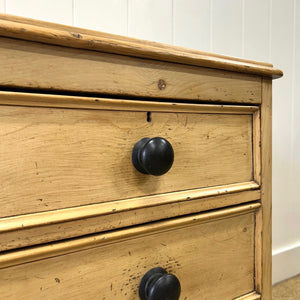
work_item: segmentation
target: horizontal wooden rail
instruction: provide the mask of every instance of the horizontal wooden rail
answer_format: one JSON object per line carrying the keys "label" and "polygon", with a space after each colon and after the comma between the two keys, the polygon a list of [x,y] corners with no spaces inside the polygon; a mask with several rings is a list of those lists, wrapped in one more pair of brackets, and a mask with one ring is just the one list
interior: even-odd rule
{"label": "horizontal wooden rail", "polygon": [[37,227],[89,218],[106,215],[123,212],[131,210],[152,207],[159,205],[169,204],[177,202],[184,202],[207,197],[218,196],[250,190],[258,189],[259,185],[254,182],[244,182],[246,183],[231,184],[223,186],[212,187],[178,192],[169,193],[158,195],[148,196],[97,204],[43,212],[18,216],[4,218],[0,219],[0,234],[6,232],[18,230],[23,230],[27,228]]}
{"label": "horizontal wooden rail", "polygon": [[195,113],[218,114],[254,114],[260,107],[251,105],[247,106],[237,105],[195,104],[187,104],[171,102],[130,100],[94,97],[71,96],[28,93],[21,93],[0,91],[0,105],[13,105],[37,107],[47,107],[70,108],[108,110],[145,111],[168,112]]}
{"label": "horizontal wooden rail", "polygon": [[120,230],[113,231],[70,240],[40,246],[32,247],[27,249],[11,251],[3,254],[0,257],[0,268],[3,268],[11,266],[65,254],[80,251],[91,248],[97,247],[140,236],[150,235],[159,232],[171,230],[175,230],[179,228],[196,225],[200,223],[208,222],[243,214],[251,213],[260,208],[261,204],[259,203],[251,203],[226,209],[217,210],[205,213],[163,221],[156,222]]}

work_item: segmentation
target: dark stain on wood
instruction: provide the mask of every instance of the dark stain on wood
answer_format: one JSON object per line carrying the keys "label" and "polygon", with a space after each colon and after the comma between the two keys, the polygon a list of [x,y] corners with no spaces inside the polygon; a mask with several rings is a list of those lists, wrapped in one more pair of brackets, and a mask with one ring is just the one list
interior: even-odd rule
{"label": "dark stain on wood", "polygon": [[76,38],[81,39],[82,37],[82,35],[78,33],[70,32],[71,36],[75,37]]}
{"label": "dark stain on wood", "polygon": [[55,281],[58,283],[60,283],[60,279],[59,278],[55,278]]}

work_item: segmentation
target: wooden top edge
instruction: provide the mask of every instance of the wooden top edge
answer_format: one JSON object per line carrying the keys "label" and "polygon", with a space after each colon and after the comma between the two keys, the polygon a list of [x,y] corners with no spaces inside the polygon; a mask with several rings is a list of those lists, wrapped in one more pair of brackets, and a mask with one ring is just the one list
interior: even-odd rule
{"label": "wooden top edge", "polygon": [[151,46],[166,49],[171,48],[190,53],[202,54],[208,56],[221,58],[235,61],[246,62],[253,64],[265,66],[269,67],[273,67],[272,63],[263,62],[259,62],[251,60],[236,58],[224,55],[197,50],[179,46],[172,46],[167,44],[130,37],[107,33],[94,30],[76,27],[66,25],[28,18],[0,13],[0,19],[20,23],[55,29],[58,29],[66,31],[76,31],[76,32],[93,36],[105,38],[118,39],[121,41],[126,41],[146,46],[148,45]]}
{"label": "wooden top edge", "polygon": [[274,78],[280,78],[283,74],[281,70],[273,68],[272,64],[259,62],[200,51],[148,41],[90,30],[63,25],[4,14],[0,14],[0,36],[20,39],[68,47],[84,49],[101,52],[111,53],[177,63],[204,67],[231,71],[243,73],[259,75]]}

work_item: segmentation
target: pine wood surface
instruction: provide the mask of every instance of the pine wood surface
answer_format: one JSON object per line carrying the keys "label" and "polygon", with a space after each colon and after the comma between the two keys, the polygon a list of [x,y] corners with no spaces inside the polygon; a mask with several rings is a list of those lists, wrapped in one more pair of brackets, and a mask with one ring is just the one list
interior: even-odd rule
{"label": "pine wood surface", "polygon": [[261,126],[260,109],[253,114],[253,173],[254,180],[259,186],[261,183]]}
{"label": "pine wood surface", "polygon": [[259,107],[254,105],[207,104],[181,103],[173,101],[164,102],[160,101],[154,101],[138,99],[134,100],[109,98],[105,97],[70,96],[57,94],[43,94],[37,93],[0,91],[0,105],[28,106],[35,107],[69,108],[75,108],[101,110],[112,110],[133,111],[166,112],[189,113],[223,114],[254,114],[259,111]]}
{"label": "pine wood surface", "polygon": [[[215,188],[213,193],[205,193],[207,189],[201,189],[198,191],[187,191],[120,201],[116,201],[112,203],[97,204],[38,213],[5,218],[0,219],[0,251],[4,251],[44,243],[106,231],[169,218],[216,209],[253,201],[258,201],[260,198],[260,191],[257,185],[251,183],[238,186],[228,186],[221,188]],[[256,188],[256,190],[248,190],[252,188]]]}
{"label": "pine wood surface", "polygon": [[172,62],[201,67],[211,68],[273,77],[277,78],[282,76],[282,70],[274,69],[271,65],[264,63],[252,62],[248,60],[239,59],[235,59],[221,55],[216,55],[194,50],[189,50],[179,47],[150,42],[136,41],[135,39],[108,34],[98,33],[96,34],[92,31],[65,26],[61,26],[40,21],[32,21],[18,17],[16,18],[4,15],[0,15],[0,36],[20,39],[64,46],[125,55]]}
{"label": "pine wood surface", "polygon": [[[196,216],[183,218],[184,222],[180,225],[180,219],[176,221],[180,227],[174,227],[170,220],[161,223],[164,228],[170,230],[154,233],[152,228],[147,236],[140,235],[121,241],[92,248],[85,250],[78,248],[76,252],[15,266],[1,270],[1,294],[6,298],[11,295],[11,290],[15,291],[15,299],[27,299],[48,298],[54,295],[59,299],[70,297],[74,299],[91,299],[100,296],[105,299],[138,299],[137,292],[140,279],[147,270],[156,266],[161,266],[178,276],[182,287],[182,297],[197,299],[201,297],[208,299],[231,299],[250,292],[253,288],[254,256],[254,214],[249,212],[249,206],[242,215],[234,216],[219,220],[214,216],[207,218],[208,223],[202,223],[206,214],[199,215],[199,223]],[[105,241],[110,239],[109,233],[95,237],[99,241]],[[63,244],[61,249],[68,247],[71,241]],[[133,233],[138,227],[126,230]],[[45,251],[41,248],[35,251]],[[20,250],[16,255],[22,255]],[[59,247],[59,243],[53,247]],[[34,252],[34,248],[28,251]]]}
{"label": "pine wood surface", "polygon": [[258,292],[262,294],[262,300],[268,300],[272,298],[272,199],[272,121],[272,81],[268,79],[264,79],[262,84],[263,102],[261,108],[261,152],[262,164],[261,168],[262,172],[261,185],[261,199],[262,207],[257,214],[256,219],[256,262],[255,287]]}
{"label": "pine wood surface", "polygon": [[108,38],[116,38],[121,41],[128,41],[144,46],[142,45],[148,46],[147,45],[164,49],[170,48],[171,47],[178,50],[189,52],[197,54],[201,53],[201,54],[212,57],[221,58],[233,61],[246,62],[257,65],[273,67],[272,63],[261,62],[233,57],[230,57],[225,55],[186,48],[179,46],[165,44],[152,41],[149,41],[131,37],[118,35],[109,33],[96,31],[91,29],[81,28],[55,23],[18,16],[6,14],[0,14],[0,19],[19,23],[24,24],[32,25],[54,29],[73,32],[74,31],[92,36]]}
{"label": "pine wood surface", "polygon": [[[147,112],[104,111],[6,106],[2,106],[0,113],[1,134],[0,155],[7,159],[0,161],[1,190],[0,201],[2,217],[31,213],[129,198],[204,187],[251,181],[253,177],[252,146],[252,115],[220,114],[165,113],[155,112],[151,113],[151,122],[147,122]],[[167,139],[173,146],[175,154],[174,164],[168,173],[159,177],[143,175],[136,171],[131,162],[131,154],[134,144],[142,138],[160,136]]]}
{"label": "pine wood surface", "polygon": [[[284,74],[270,64],[235,58],[62,25],[0,14],[0,186],[1,190],[0,199],[0,295],[6,299],[51,299],[55,298],[94,299],[101,295],[103,299],[137,299],[137,289],[140,278],[151,267],[160,265],[175,273],[182,283],[184,298],[201,299],[270,300],[271,295],[271,80]],[[163,136],[171,142],[175,151],[175,162],[170,172],[159,178],[143,176],[133,169],[130,155],[133,146],[141,137]]]}
{"label": "pine wood surface", "polygon": [[206,102],[217,102],[261,103],[261,80],[259,76],[242,74],[178,64],[97,52],[36,43],[25,41],[0,37],[0,60],[1,64],[0,75],[0,86],[13,90],[19,88],[47,90],[53,93],[64,92],[116,95],[123,97],[145,97],[169,99],[181,99]]}
{"label": "pine wood surface", "polygon": [[282,76],[282,71],[274,68],[269,64],[240,59],[235,59],[221,55],[216,55],[194,50],[188,50],[184,48],[156,43],[146,42],[138,42],[134,39],[99,33],[95,35],[90,31],[79,29],[80,33],[73,27],[60,27],[46,23],[40,21],[36,23],[24,19],[23,23],[20,17],[16,23],[13,18],[1,14],[0,21],[0,36],[20,39],[64,46],[125,55],[167,61],[184,64],[232,71],[273,77],[277,78]]}
{"label": "pine wood surface", "polygon": [[255,292],[253,292],[248,294],[247,294],[240,297],[233,299],[236,300],[257,300],[261,299],[261,295]]}
{"label": "pine wood surface", "polygon": [[34,247],[29,247],[19,250],[3,252],[0,258],[0,270],[8,267],[57,256],[105,245],[125,240],[139,236],[144,236],[158,232],[169,231],[174,229],[193,225],[199,223],[204,223],[232,217],[258,211],[262,205],[258,202],[253,202],[239,205],[227,208],[210,211],[204,213],[187,215],[179,218],[173,218],[168,220],[164,220],[127,228],[120,230],[108,231],[106,232],[73,239],[60,241]]}

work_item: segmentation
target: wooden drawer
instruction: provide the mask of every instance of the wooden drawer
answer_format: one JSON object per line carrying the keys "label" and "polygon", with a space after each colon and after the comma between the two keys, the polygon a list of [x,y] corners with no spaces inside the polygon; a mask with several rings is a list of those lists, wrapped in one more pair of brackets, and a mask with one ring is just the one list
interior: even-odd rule
{"label": "wooden drawer", "polygon": [[[0,258],[0,285],[1,297],[8,299],[108,299],[138,299],[138,285],[143,275],[151,268],[159,266],[174,274],[180,280],[182,292],[180,299],[232,299],[247,294],[253,295],[255,250],[254,246],[255,216],[255,211],[261,204],[254,203],[247,205],[160,222],[87,237],[13,252],[4,253]],[[248,299],[258,299],[258,297]]]}
{"label": "wooden drawer", "polygon": [[[1,217],[38,212],[144,196],[223,185],[254,181],[255,172],[253,167],[255,152],[253,141],[254,123],[254,114],[258,114],[256,107],[175,104],[169,103],[144,103],[139,108],[139,101],[134,102],[134,106],[130,107],[130,101],[94,99],[91,100],[97,104],[96,109],[76,109],[14,106],[2,105],[0,115],[1,142],[0,149],[0,163],[1,193],[0,197]],[[175,155],[174,163],[170,171],[162,176],[152,176],[139,173],[132,165],[131,154],[134,144],[142,138],[162,136],[172,144]],[[61,98],[65,101],[70,100],[70,105],[79,99],[72,97]],[[50,96],[43,96],[45,102],[53,100]]]}
{"label": "wooden drawer", "polygon": [[66,91],[76,93],[92,93],[133,97],[151,97],[173,99],[185,99],[195,101],[203,101],[212,100],[218,102],[230,102],[254,104],[261,103],[261,80],[259,76],[235,73],[221,70],[214,70],[182,64],[165,62],[154,60],[86,50],[56,46],[38,43],[0,37],[1,46],[0,51],[1,66],[0,73],[0,85],[8,89],[24,88],[56,91]]}

